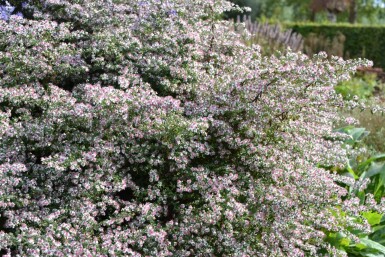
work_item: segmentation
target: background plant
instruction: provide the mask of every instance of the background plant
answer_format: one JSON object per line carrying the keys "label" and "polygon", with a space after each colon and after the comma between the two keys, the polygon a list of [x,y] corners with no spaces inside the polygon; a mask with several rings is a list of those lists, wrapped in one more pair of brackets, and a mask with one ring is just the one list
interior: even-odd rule
{"label": "background plant", "polygon": [[[373,61],[375,67],[385,68],[385,61],[382,54],[384,50],[384,45],[382,40],[384,37],[385,27],[379,24],[368,26],[370,25],[357,24],[355,25],[343,23],[336,24],[314,23],[290,23],[286,24],[287,28],[291,28],[295,32],[301,34],[305,39],[304,50],[309,54],[313,54],[319,51],[330,51],[332,47],[337,50],[332,54],[337,54],[345,59],[356,58],[360,57],[369,59]],[[340,54],[342,50],[343,55]]]}
{"label": "background plant", "polygon": [[342,82],[335,87],[336,91],[342,95],[344,99],[351,101],[357,101],[357,108],[341,111],[346,115],[353,117],[357,120],[360,125],[368,130],[369,134],[363,138],[363,146],[368,149],[368,153],[372,155],[385,152],[384,128],[385,120],[383,113],[384,100],[383,95],[384,86],[382,81],[375,74],[371,73],[360,72],[353,77],[352,79]]}
{"label": "background plant", "polygon": [[[385,194],[385,169],[384,154],[375,154],[364,158],[365,150],[365,146],[362,141],[370,132],[363,128],[355,127],[350,125],[337,130],[349,136],[345,142],[345,146],[355,150],[355,154],[351,155],[346,165],[343,169],[337,169],[337,172],[348,178],[342,183],[349,193],[344,202],[351,204],[351,197],[358,197],[359,202],[363,204],[367,202],[382,202]],[[353,241],[347,237],[344,233],[328,233],[327,240],[336,247],[343,250],[353,256],[383,256],[385,253],[385,217],[383,209],[362,212],[363,218],[370,224],[371,228],[369,231],[364,231],[351,227],[351,232],[357,237]],[[359,224],[363,221],[354,217],[349,217]],[[342,212],[334,214],[339,216],[348,214]]]}
{"label": "background plant", "polygon": [[[248,6],[252,8],[251,17],[252,15],[252,20],[264,20],[266,19],[278,22],[297,22],[310,21],[323,22],[328,21],[328,11],[326,7],[339,10],[335,13],[337,22],[345,22],[367,24],[384,24],[384,1],[380,0],[321,0],[252,0],[233,0],[231,1],[241,6]],[[237,14],[236,12],[231,12],[226,15],[235,18]],[[312,11],[316,11],[313,15]]]}
{"label": "background plant", "polygon": [[347,100],[352,100],[354,97],[358,97],[360,99],[364,99],[368,100],[380,95],[383,91],[383,84],[377,78],[376,74],[365,73],[355,74],[355,76],[349,80],[342,82],[335,87],[337,93],[341,94],[343,98]]}

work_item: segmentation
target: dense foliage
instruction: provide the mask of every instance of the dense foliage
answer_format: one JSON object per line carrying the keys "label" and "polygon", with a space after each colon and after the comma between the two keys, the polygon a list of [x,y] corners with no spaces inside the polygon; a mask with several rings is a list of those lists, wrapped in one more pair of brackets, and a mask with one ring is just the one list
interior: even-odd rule
{"label": "dense foliage", "polygon": [[228,2],[219,0],[160,0],[68,1],[46,0],[35,6],[26,6],[32,18],[26,19],[14,16],[7,21],[0,21],[0,210],[0,247],[2,255],[11,256],[322,256],[345,256],[343,249],[329,240],[333,233],[341,233],[354,242],[361,240],[351,231],[370,232],[370,224],[362,213],[384,209],[374,201],[361,201],[340,184],[350,179],[336,173],[330,173],[326,168],[344,166],[347,156],[343,133],[332,131],[333,122],[341,120],[336,111],[344,102],[332,89],[336,83],[346,79],[364,61],[344,61],[338,58],[328,60],[323,53],[308,59],[305,55],[289,52],[279,57],[261,57],[258,47],[242,45],[240,37],[229,30],[229,23],[216,19],[225,11],[234,7]]}
{"label": "dense foliage", "polygon": [[357,75],[348,81],[344,81],[338,84],[335,88],[336,92],[342,95],[343,99],[350,100],[355,98],[364,99],[370,99],[373,95],[382,93],[384,85],[378,82],[375,74],[366,74],[361,74],[355,74]]}

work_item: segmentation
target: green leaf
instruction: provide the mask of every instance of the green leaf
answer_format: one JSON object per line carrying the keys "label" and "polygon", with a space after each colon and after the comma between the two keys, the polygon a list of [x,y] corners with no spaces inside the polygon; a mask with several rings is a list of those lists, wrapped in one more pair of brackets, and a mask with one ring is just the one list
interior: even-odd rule
{"label": "green leaf", "polygon": [[383,245],[385,244],[385,225],[379,225],[381,226],[376,226],[372,228],[373,232],[370,236],[370,238],[374,241]]}
{"label": "green leaf", "polygon": [[365,128],[356,128],[352,126],[348,126],[334,130],[337,132],[344,133],[350,136],[352,138],[347,140],[344,142],[348,144],[353,144],[359,141],[360,141],[369,134],[369,130],[368,132]]}
{"label": "green leaf", "polygon": [[369,178],[382,172],[385,172],[385,163],[372,162],[370,167],[366,173],[365,178]]}
{"label": "green leaf", "polygon": [[350,244],[350,239],[349,239],[345,237],[341,239],[339,243],[340,245],[344,247],[348,247]]}
{"label": "green leaf", "polygon": [[365,244],[368,248],[371,248],[376,250],[384,254],[385,254],[385,246],[382,245],[378,243],[367,238],[362,238],[360,239],[361,243]]}
{"label": "green leaf", "polygon": [[381,220],[383,215],[375,212],[366,212],[361,215],[366,219],[367,219],[367,220],[371,226],[373,226],[379,224],[380,224]]}
{"label": "green leaf", "polygon": [[367,246],[365,244],[359,243],[355,245],[354,246],[354,247],[361,251],[362,250],[367,248]]}
{"label": "green leaf", "polygon": [[363,253],[362,252],[363,256],[368,257],[384,257],[383,253]]}
{"label": "green leaf", "polygon": [[333,130],[336,132],[338,132],[348,134],[348,131],[353,128],[355,127],[352,126],[345,126],[347,127],[343,127]]}
{"label": "green leaf", "polygon": [[370,133],[364,128],[354,128],[350,130],[350,134],[354,141],[359,141],[363,138],[367,136]]}
{"label": "green leaf", "polygon": [[366,166],[374,162],[379,162],[385,160],[385,154],[378,154],[380,155],[376,155],[372,157],[361,163],[359,163],[361,164],[357,167],[362,170],[365,169]]}
{"label": "green leaf", "polygon": [[375,155],[368,160],[374,161],[378,161],[385,160],[385,153],[380,154],[376,155]]}
{"label": "green leaf", "polygon": [[[373,227],[373,231],[375,232],[379,230],[385,229],[385,225],[381,225]],[[383,216],[382,219],[384,216],[383,214]]]}

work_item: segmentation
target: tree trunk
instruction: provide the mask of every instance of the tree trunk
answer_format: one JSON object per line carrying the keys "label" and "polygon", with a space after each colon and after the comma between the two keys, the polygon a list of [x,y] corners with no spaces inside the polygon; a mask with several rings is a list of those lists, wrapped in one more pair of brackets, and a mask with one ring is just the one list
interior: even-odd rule
{"label": "tree trunk", "polygon": [[357,3],[356,1],[358,0],[352,0],[350,1],[349,16],[349,22],[353,24],[356,23],[357,17]]}
{"label": "tree trunk", "polygon": [[315,11],[311,11],[310,21],[311,20],[313,22],[315,22],[315,15],[316,15]]}

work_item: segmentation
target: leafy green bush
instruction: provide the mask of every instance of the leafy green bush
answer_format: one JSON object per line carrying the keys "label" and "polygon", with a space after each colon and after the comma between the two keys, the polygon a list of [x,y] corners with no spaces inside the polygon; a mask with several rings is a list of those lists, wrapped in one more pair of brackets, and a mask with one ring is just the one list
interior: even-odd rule
{"label": "leafy green bush", "polygon": [[367,99],[373,97],[376,91],[383,89],[383,84],[377,81],[375,74],[357,74],[349,80],[344,81],[338,84],[335,88],[336,92],[342,95],[345,100],[351,100],[355,96],[361,99]]}

